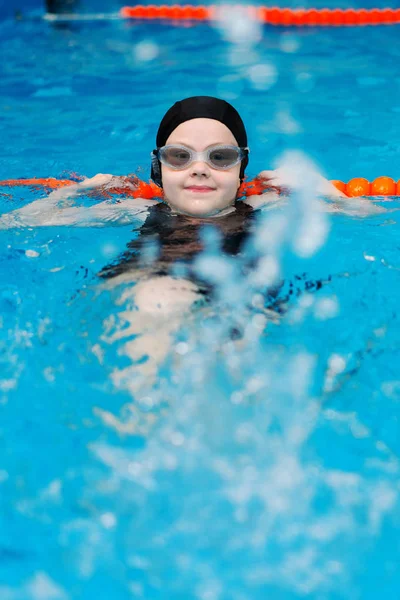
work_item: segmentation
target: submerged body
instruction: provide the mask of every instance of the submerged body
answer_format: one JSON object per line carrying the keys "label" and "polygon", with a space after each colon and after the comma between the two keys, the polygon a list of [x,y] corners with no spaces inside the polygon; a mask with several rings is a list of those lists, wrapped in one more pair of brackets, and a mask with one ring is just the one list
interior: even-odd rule
{"label": "submerged body", "polygon": [[196,277],[194,269],[194,261],[204,249],[202,234],[204,227],[214,227],[219,235],[221,253],[233,256],[239,254],[243,249],[246,241],[252,232],[256,213],[250,205],[242,201],[235,204],[230,211],[216,218],[209,218],[199,219],[186,215],[175,213],[164,203],[155,204],[149,208],[147,217],[140,229],[138,237],[128,243],[126,251],[112,264],[101,271],[100,275],[105,278],[110,278],[141,269],[154,276],[169,275],[178,265],[191,280]]}
{"label": "submerged body", "polygon": [[127,338],[122,350],[133,362],[129,367],[113,372],[114,385],[127,389],[136,397],[146,393],[155,383],[159,366],[168,356],[176,332],[194,306],[204,307],[212,299],[215,289],[214,284],[200,275],[196,268],[196,260],[204,250],[203,232],[206,226],[214,228],[220,241],[220,252],[222,256],[236,256],[241,254],[254,228],[256,213],[250,205],[242,201],[238,201],[222,215],[202,219],[174,212],[167,204],[159,202],[149,207],[146,218],[137,235],[127,246],[127,250],[99,273],[107,286],[121,285],[122,291],[118,303],[124,306],[132,304],[135,310],[123,310],[120,316],[125,324],[120,334],[106,340],[112,342]]}

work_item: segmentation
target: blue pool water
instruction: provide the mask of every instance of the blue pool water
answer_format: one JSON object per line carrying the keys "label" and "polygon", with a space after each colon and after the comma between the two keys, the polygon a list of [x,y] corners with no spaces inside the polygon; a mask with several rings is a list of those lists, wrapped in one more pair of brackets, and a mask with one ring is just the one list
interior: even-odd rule
{"label": "blue pool water", "polygon": [[[143,400],[115,383],[114,373],[130,363],[119,342],[106,341],[126,326],[120,289],[101,287],[97,273],[120,253],[135,234],[132,227],[37,227],[0,231],[0,282],[0,598],[6,600],[108,599],[241,600],[309,598],[351,599],[399,598],[399,511],[399,242],[398,199],[374,201],[391,211],[364,218],[338,214],[314,224],[313,209],[297,200],[293,210],[269,212],[263,225],[271,238],[285,224],[274,250],[288,292],[291,282],[295,290],[282,317],[263,326],[246,303],[246,281],[239,282],[237,299],[226,297],[209,312],[196,314],[176,333],[176,341],[161,370],[159,384]],[[300,164],[312,159],[329,178],[388,175],[398,179],[400,56],[397,27],[299,31],[251,27],[227,42],[220,30],[203,24],[193,27],[110,21],[53,26],[35,16],[1,22],[0,178],[107,173],[149,175],[149,155],[160,116],[177,98],[197,94],[219,95],[235,103],[248,127],[251,150],[250,175],[270,167],[290,150],[301,151]],[[4,213],[40,197],[38,190],[1,188],[0,205]],[[231,348],[227,333],[235,325],[248,333],[242,346]],[[89,206],[94,200],[83,196],[79,202]],[[321,222],[327,229],[318,244]],[[304,234],[310,251],[301,251]],[[308,282],[323,281],[320,290]]]}

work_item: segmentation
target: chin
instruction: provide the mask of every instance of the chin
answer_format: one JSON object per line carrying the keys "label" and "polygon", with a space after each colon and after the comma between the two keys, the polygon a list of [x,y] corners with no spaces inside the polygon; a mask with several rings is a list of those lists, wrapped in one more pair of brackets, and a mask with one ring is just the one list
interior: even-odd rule
{"label": "chin", "polygon": [[190,206],[186,207],[186,212],[192,216],[206,217],[209,216],[213,215],[221,211],[220,210],[219,208],[214,206],[208,206],[204,203],[201,205]]}
{"label": "chin", "polygon": [[203,217],[214,214],[220,212],[221,209],[212,202],[209,202],[205,199],[200,199],[196,201],[186,199],[182,202],[169,204],[172,209],[182,214],[197,217]]}

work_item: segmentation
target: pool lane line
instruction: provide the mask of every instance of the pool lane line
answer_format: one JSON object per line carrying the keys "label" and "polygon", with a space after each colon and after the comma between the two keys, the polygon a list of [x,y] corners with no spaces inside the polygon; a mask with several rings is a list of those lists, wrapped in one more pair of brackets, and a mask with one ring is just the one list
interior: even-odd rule
{"label": "pool lane line", "polygon": [[62,14],[46,13],[43,15],[43,19],[50,22],[60,22],[83,21],[89,22],[92,21],[104,21],[121,20],[122,17],[119,11],[116,13],[91,13],[93,14],[66,13]]}

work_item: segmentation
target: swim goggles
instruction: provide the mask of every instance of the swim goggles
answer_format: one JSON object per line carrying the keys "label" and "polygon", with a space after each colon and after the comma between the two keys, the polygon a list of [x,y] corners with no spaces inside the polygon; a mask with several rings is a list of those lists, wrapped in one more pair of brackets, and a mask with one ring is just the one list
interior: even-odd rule
{"label": "swim goggles", "polygon": [[243,160],[249,153],[249,148],[245,148],[228,145],[218,145],[212,146],[201,152],[197,152],[183,145],[166,145],[155,150],[151,153],[152,157],[157,159],[163,164],[174,170],[182,170],[187,168],[195,161],[199,161],[206,162],[211,168],[219,170],[226,170],[235,166]]}

